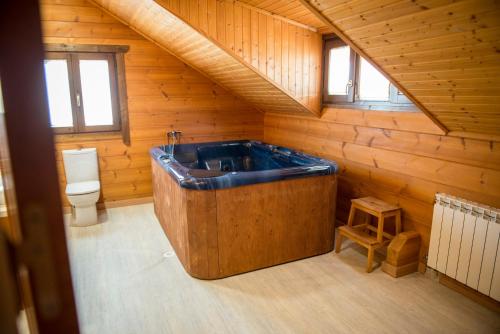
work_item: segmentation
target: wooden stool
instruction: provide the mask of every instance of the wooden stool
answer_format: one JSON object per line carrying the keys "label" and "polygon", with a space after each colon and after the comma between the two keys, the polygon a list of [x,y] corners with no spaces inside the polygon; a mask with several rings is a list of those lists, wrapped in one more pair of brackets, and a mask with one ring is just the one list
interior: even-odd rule
{"label": "wooden stool", "polygon": [[[348,222],[347,226],[342,226],[338,228],[336,244],[336,253],[340,253],[343,236],[348,238],[368,249],[368,259],[366,271],[371,273],[372,269],[373,258],[375,249],[382,247],[391,241],[397,235],[401,232],[401,209],[397,206],[386,203],[373,197],[365,197],[352,200]],[[385,219],[391,217],[395,217],[395,236],[384,231],[384,223]],[[366,213],[365,219],[364,223],[353,225],[356,209]],[[370,215],[378,218],[377,227],[370,225]],[[376,236],[371,235],[370,232],[376,232]]]}

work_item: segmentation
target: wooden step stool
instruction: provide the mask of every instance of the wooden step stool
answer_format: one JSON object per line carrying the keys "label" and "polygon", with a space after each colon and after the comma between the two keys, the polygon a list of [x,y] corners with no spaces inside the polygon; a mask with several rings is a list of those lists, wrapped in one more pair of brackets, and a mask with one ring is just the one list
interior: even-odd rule
{"label": "wooden step stool", "polygon": [[[336,253],[340,252],[343,239],[344,236],[350,239],[368,249],[368,258],[366,271],[369,273],[372,269],[373,258],[375,249],[385,246],[388,243],[397,235],[401,232],[401,209],[397,206],[386,203],[374,197],[366,197],[351,200],[351,207],[347,226],[343,226],[339,227],[336,242]],[[384,220],[390,217],[395,217],[395,236],[384,231]],[[367,213],[364,223],[353,225],[356,211],[357,210]],[[378,218],[377,227],[370,225],[370,215]],[[370,234],[370,232],[375,232],[376,236]]]}

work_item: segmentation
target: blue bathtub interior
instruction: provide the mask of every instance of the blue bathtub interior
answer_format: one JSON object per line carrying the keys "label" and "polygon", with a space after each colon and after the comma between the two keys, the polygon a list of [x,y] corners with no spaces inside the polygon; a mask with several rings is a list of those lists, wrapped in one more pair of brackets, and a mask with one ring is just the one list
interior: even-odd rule
{"label": "blue bathtub interior", "polygon": [[308,176],[315,176],[332,174],[337,172],[337,166],[334,162],[308,155],[286,148],[250,140],[232,141],[175,145],[174,154],[166,153],[172,151],[171,147],[163,146],[150,149],[151,156],[183,187],[193,189],[219,189],[244,185]]}

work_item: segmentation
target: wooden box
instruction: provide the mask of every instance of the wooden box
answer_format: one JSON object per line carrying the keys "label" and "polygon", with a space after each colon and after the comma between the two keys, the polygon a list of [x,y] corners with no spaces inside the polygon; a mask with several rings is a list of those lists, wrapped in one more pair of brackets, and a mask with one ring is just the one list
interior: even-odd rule
{"label": "wooden box", "polygon": [[415,231],[407,231],[399,234],[391,241],[388,247],[386,260],[382,264],[382,270],[392,276],[397,277],[403,276],[418,270],[418,264],[421,241],[419,233]]}

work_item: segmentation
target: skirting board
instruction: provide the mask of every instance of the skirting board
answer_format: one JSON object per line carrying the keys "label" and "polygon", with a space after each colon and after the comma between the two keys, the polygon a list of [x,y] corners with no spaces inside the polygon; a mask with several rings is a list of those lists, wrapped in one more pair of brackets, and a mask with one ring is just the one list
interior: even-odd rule
{"label": "skirting board", "polygon": [[439,279],[439,283],[442,284],[451,289],[488,308],[500,314],[500,302],[493,299],[488,296],[484,295],[469,287],[441,273],[438,274]]}
{"label": "skirting board", "polygon": [[[135,205],[144,204],[153,202],[153,197],[151,196],[147,196],[149,197],[144,197],[128,199],[112,201],[103,202],[101,203],[97,203],[97,209],[99,210],[103,210],[111,208],[121,207]],[[63,213],[66,214],[71,213],[71,208],[70,206],[66,206],[64,207],[63,208]]]}

